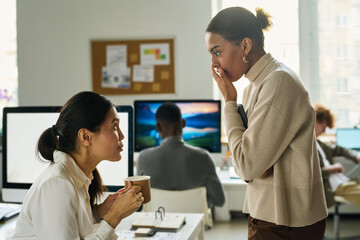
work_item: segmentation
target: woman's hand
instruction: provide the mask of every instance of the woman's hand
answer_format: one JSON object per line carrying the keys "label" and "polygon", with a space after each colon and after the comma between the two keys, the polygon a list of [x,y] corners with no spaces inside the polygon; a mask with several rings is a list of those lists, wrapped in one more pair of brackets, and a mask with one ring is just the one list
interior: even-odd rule
{"label": "woman's hand", "polygon": [[117,197],[114,201],[110,209],[104,218],[105,222],[106,220],[114,229],[119,224],[121,220],[132,214],[134,212],[140,207],[144,200],[144,199],[141,192],[140,193],[141,187],[139,186],[132,186],[130,187],[123,190],[124,191],[119,192]]}
{"label": "woman's hand", "polygon": [[273,166],[271,167],[265,171],[265,172],[261,177],[261,178],[265,178],[271,174],[273,173]]}
{"label": "woman's hand", "polygon": [[127,189],[123,188],[114,193],[109,195],[102,204],[98,205],[97,209],[97,213],[100,219],[104,219],[103,218],[107,213],[110,209],[116,199],[120,193],[125,191]]}
{"label": "woman's hand", "polygon": [[344,173],[344,169],[342,165],[340,163],[336,163],[332,165],[331,165],[327,167],[326,167],[330,174],[331,173]]}
{"label": "woman's hand", "polygon": [[224,98],[225,103],[226,102],[231,101],[237,101],[237,93],[236,89],[233,84],[229,79],[227,79],[226,75],[223,70],[224,69],[218,68],[215,71],[215,67],[212,65],[211,64],[211,69],[212,75],[216,82]]}

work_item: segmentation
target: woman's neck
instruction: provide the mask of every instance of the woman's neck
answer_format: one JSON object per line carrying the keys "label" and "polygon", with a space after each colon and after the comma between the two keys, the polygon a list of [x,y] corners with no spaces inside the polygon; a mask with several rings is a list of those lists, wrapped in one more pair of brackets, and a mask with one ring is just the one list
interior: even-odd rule
{"label": "woman's neck", "polygon": [[72,153],[71,155],[73,159],[74,159],[76,163],[85,174],[88,177],[90,177],[93,171],[96,167],[98,163],[96,163],[96,161],[91,160],[91,158],[87,156],[87,154],[76,153]]}
{"label": "woman's neck", "polygon": [[250,59],[249,66],[249,71],[255,63],[263,56],[267,53],[263,50],[265,49],[260,49],[262,50],[254,51],[254,53],[252,55]]}

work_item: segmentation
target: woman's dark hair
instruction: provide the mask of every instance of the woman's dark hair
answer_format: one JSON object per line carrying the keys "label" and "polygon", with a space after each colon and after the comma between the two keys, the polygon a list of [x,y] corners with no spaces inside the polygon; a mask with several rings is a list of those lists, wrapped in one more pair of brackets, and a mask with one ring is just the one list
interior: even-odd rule
{"label": "woman's dark hair", "polygon": [[270,20],[271,16],[267,13],[261,8],[256,8],[256,17],[253,13],[246,9],[241,7],[231,7],[222,10],[211,20],[205,32],[215,33],[223,37],[224,39],[237,45],[239,45],[242,40],[247,37],[255,41],[260,48],[264,48],[264,39],[263,30],[267,30],[271,27],[272,23]]}
{"label": "woman's dark hair", "polygon": [[[103,122],[107,114],[114,105],[106,98],[96,93],[88,91],[84,91],[77,94],[70,98],[61,109],[60,115],[55,125],[45,130],[40,137],[37,144],[37,153],[39,157],[52,162],[54,161],[53,154],[55,150],[58,150],[69,154],[76,151],[78,131],[82,128],[86,128],[92,132],[96,132],[100,130],[100,126]],[[93,172],[93,179],[89,187],[90,202],[92,206],[102,193],[107,190],[103,184],[98,170],[95,168]]]}

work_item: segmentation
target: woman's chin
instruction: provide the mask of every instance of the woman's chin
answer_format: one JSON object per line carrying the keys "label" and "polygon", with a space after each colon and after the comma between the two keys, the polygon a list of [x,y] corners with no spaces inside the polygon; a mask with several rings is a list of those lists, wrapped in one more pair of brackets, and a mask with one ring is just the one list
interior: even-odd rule
{"label": "woman's chin", "polygon": [[120,155],[116,157],[115,157],[110,160],[112,162],[117,162],[121,160],[122,156]]}

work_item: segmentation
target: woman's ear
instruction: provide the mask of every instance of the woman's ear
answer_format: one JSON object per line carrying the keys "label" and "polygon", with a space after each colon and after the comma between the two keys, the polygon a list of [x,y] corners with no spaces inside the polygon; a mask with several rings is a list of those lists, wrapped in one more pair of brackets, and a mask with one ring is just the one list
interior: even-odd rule
{"label": "woman's ear", "polygon": [[162,125],[158,122],[156,122],[156,128],[157,132],[161,133],[160,132],[162,131],[161,126]]}
{"label": "woman's ear", "polygon": [[91,140],[91,133],[88,129],[82,128],[78,131],[78,137],[79,143],[80,143],[86,146],[90,146]]}
{"label": "woman's ear", "polygon": [[252,40],[249,38],[244,38],[241,43],[242,50],[244,51],[244,55],[247,56],[248,56],[253,46]]}

